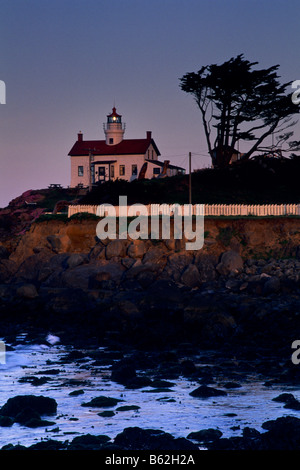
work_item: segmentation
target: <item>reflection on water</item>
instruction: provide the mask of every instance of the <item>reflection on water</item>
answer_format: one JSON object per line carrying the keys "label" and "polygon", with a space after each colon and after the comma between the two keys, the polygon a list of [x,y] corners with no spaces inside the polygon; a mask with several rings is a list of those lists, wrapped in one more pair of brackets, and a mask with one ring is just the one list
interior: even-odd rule
{"label": "reflection on water", "polygon": [[[21,344],[6,352],[6,364],[0,364],[0,407],[12,396],[29,394],[49,396],[57,401],[57,416],[49,418],[56,424],[45,428],[27,428],[16,423],[11,427],[0,428],[0,448],[9,443],[28,446],[42,439],[71,440],[78,434],[106,434],[112,439],[126,427],[133,426],[144,428],[160,429],[177,437],[186,437],[189,433],[209,428],[218,428],[223,434],[223,438],[241,434],[244,427],[253,427],[262,432],[261,424],[265,421],[287,415],[300,416],[300,412],[284,409],[282,404],[271,400],[279,394],[285,391],[294,394],[297,399],[300,395],[300,388],[279,386],[265,387],[259,377],[252,373],[242,383],[241,388],[226,390],[228,395],[206,399],[194,398],[188,394],[199,386],[198,382],[181,377],[173,381],[176,386],[159,393],[150,387],[130,390],[121,385],[111,381],[109,366],[95,366],[92,359],[75,364],[75,362],[63,362],[63,358],[70,350],[59,344],[56,337],[53,343],[37,345]],[[116,412],[113,417],[104,417],[97,415],[104,409],[83,407],[81,404],[101,395],[122,399],[126,405],[138,405],[139,410],[116,411],[117,406],[108,409]],[[42,385],[34,386],[27,380],[33,377],[46,377],[48,381]],[[83,390],[84,394],[68,395],[74,390]],[[59,369],[59,374],[49,374],[49,369]],[[71,386],[66,384],[71,380],[74,382]],[[222,388],[222,382],[218,382],[218,388]],[[224,376],[224,383],[229,380]]]}

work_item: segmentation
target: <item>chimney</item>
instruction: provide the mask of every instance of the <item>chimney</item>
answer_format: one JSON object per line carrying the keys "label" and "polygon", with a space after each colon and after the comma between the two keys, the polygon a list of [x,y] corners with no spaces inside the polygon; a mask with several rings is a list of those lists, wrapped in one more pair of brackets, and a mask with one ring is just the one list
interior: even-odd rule
{"label": "chimney", "polygon": [[150,131],[148,131],[147,130],[146,135],[147,140],[151,140],[152,137],[150,136],[152,136],[152,132]]}
{"label": "chimney", "polygon": [[83,139],[83,135],[81,131],[79,131],[78,136],[78,142],[81,142]]}

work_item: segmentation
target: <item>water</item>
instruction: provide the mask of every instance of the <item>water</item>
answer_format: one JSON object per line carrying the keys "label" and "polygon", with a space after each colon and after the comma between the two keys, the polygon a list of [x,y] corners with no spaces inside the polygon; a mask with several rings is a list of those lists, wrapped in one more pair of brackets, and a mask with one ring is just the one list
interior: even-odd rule
{"label": "water", "polygon": [[[244,427],[253,427],[262,432],[261,424],[265,421],[288,415],[300,417],[300,412],[284,409],[282,404],[271,400],[283,392],[293,393],[296,398],[300,398],[300,387],[277,386],[267,387],[263,385],[263,380],[254,373],[247,375],[240,388],[227,390],[227,396],[223,396],[203,399],[193,397],[188,394],[199,386],[198,382],[181,377],[173,381],[175,386],[159,394],[150,387],[140,389],[130,390],[110,380],[110,366],[93,366],[94,359],[88,359],[88,351],[84,362],[74,362],[66,363],[62,360],[71,349],[58,343],[56,338],[49,338],[49,344],[26,344],[26,335],[18,337],[20,342],[12,351],[6,351],[6,364],[0,364],[0,407],[11,397],[28,394],[48,396],[55,399],[57,403],[57,415],[43,417],[56,423],[47,427],[29,428],[16,423],[11,427],[0,427],[0,448],[8,443],[29,446],[43,439],[70,440],[81,434],[106,434],[112,439],[126,427],[133,426],[144,428],[160,429],[171,434],[175,437],[186,437],[190,433],[201,429],[216,428],[223,432],[223,437],[240,436]],[[124,401],[113,407],[104,410],[115,410],[114,417],[102,417],[97,414],[104,409],[84,407],[80,405],[100,395],[117,398]],[[52,380],[42,385],[34,386],[28,382],[19,382],[20,377],[47,377]],[[117,407],[122,405],[136,405],[141,408],[136,411],[116,411]],[[66,386],[66,382],[70,380],[87,381],[75,386]],[[68,395],[73,390],[84,390],[84,394],[73,396]],[[45,374],[50,369],[60,369],[59,375]],[[222,379],[217,386],[222,389]],[[224,383],[229,380],[224,376]]]}

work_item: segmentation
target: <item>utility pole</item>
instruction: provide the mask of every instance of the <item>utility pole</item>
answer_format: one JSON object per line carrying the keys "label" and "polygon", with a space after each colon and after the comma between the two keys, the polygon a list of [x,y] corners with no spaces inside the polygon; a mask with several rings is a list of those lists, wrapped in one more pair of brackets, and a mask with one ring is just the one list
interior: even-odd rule
{"label": "utility pole", "polygon": [[191,152],[189,152],[189,203],[191,206],[192,202],[192,189],[191,172]]}

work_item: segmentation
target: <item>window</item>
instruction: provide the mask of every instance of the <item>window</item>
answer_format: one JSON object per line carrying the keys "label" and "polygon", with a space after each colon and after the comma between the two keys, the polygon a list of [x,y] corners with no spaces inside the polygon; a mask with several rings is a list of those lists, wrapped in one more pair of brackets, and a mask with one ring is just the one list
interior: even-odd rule
{"label": "window", "polygon": [[153,170],[153,174],[155,175],[159,175],[160,173],[160,168],[158,167],[154,167]]}
{"label": "window", "polygon": [[119,168],[119,174],[120,176],[124,176],[125,174],[125,165],[120,165]]}
{"label": "window", "polygon": [[111,178],[114,178],[114,165],[111,165]]}
{"label": "window", "polygon": [[132,166],[132,173],[133,177],[135,175],[137,175],[137,166],[138,165],[134,164]]}
{"label": "window", "polygon": [[82,166],[78,166],[78,175],[79,177],[83,177],[84,175],[84,167]]}
{"label": "window", "polygon": [[113,138],[109,138],[109,144],[111,144],[112,145],[114,141]]}

